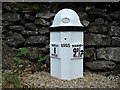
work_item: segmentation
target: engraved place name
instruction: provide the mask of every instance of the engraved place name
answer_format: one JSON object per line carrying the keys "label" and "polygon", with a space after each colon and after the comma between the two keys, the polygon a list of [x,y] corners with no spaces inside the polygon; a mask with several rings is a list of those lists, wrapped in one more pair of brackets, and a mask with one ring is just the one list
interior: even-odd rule
{"label": "engraved place name", "polygon": [[72,45],[72,47],[81,47],[83,45],[81,44],[76,44]]}
{"label": "engraved place name", "polygon": [[58,44],[51,44],[52,47],[58,47]]}
{"label": "engraved place name", "polygon": [[57,55],[58,51],[57,53],[58,49],[57,51],[58,48],[58,44],[51,44],[52,48],[51,56],[56,57],[58,57],[58,53]]}

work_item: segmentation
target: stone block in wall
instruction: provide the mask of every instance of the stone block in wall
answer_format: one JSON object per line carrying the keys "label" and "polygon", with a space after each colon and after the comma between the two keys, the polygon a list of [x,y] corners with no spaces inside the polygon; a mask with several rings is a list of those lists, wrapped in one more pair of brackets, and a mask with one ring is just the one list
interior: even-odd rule
{"label": "stone block in wall", "polygon": [[94,48],[85,48],[85,57],[88,58],[92,57],[94,54]]}
{"label": "stone block in wall", "polygon": [[86,62],[87,61],[91,61],[96,60],[95,48],[92,47],[88,48],[85,47],[84,55],[85,61]]}
{"label": "stone block in wall", "polygon": [[96,70],[99,71],[97,70],[105,71],[109,70],[107,71],[111,70],[114,70],[116,68],[116,64],[114,62],[110,61],[106,61],[100,60],[102,61],[96,60],[98,61],[87,62],[86,61],[85,66],[92,70]]}
{"label": "stone block in wall", "polygon": [[112,46],[120,46],[120,37],[112,37]]}
{"label": "stone block in wall", "polygon": [[78,16],[79,16],[82,24],[87,27],[90,23],[91,20],[89,18],[87,13],[83,12],[78,12]]}
{"label": "stone block in wall", "polygon": [[[8,37],[13,35],[13,32],[12,31],[10,31],[7,29],[5,30],[5,34],[2,35],[5,35],[5,38],[9,37]],[[8,30],[8,31],[7,30]]]}
{"label": "stone block in wall", "polygon": [[106,20],[112,20],[109,15],[108,15],[103,11],[100,9],[96,8],[92,8],[88,10],[88,16],[93,20],[97,19],[98,18],[102,18]]}
{"label": "stone block in wall", "polygon": [[87,20],[88,22],[90,20],[87,13],[83,12],[79,12],[81,13],[78,13],[79,17],[80,17],[81,21]]}
{"label": "stone block in wall", "polygon": [[3,10],[6,9],[4,10],[11,11],[12,9],[12,7],[8,5],[4,4],[3,5]]}
{"label": "stone block in wall", "polygon": [[38,32],[42,35],[50,36],[48,35],[50,34],[48,28],[44,27],[41,28],[40,27]]}
{"label": "stone block in wall", "polygon": [[97,24],[101,24],[99,25],[104,24],[104,19],[102,18],[97,18],[96,20],[95,18],[95,23]]}
{"label": "stone block in wall", "polygon": [[94,23],[90,23],[89,27],[88,28],[89,32],[90,32],[94,33],[92,32],[97,33],[102,33],[107,34],[108,28],[109,27],[101,25]]}
{"label": "stone block in wall", "polygon": [[101,71],[103,72],[98,71],[97,74],[104,76],[115,75],[116,75],[115,71],[114,70],[112,71]]}
{"label": "stone block in wall", "polygon": [[37,28],[35,24],[33,23],[25,23],[25,28],[29,29],[30,30],[37,30]]}
{"label": "stone block in wall", "polygon": [[27,13],[25,13],[24,18],[25,20],[34,21],[35,20],[35,16],[31,15]]}
{"label": "stone block in wall", "polygon": [[86,12],[85,7],[79,7],[77,8],[76,9],[77,13]]}
{"label": "stone block in wall", "polygon": [[3,10],[5,10],[9,12],[16,12],[20,10],[20,8],[13,6],[15,5],[8,4],[4,4],[3,2]]}
{"label": "stone block in wall", "polygon": [[109,23],[109,26],[117,26],[119,24],[115,21],[113,21]]}
{"label": "stone block in wall", "polygon": [[20,32],[26,29],[25,28],[24,26],[17,25],[14,25],[7,27],[11,30]]}
{"label": "stone block in wall", "polygon": [[43,56],[43,54],[41,50],[39,49],[41,48],[33,47],[25,47],[28,48],[27,58],[28,57],[30,59],[38,59],[38,58]]}
{"label": "stone block in wall", "polygon": [[31,36],[26,40],[25,45],[38,45],[38,44],[43,46],[46,45],[47,38],[44,36],[41,35],[37,36]]}
{"label": "stone block in wall", "polygon": [[120,11],[114,11],[116,12],[112,12],[108,15],[113,19],[118,20],[120,20]]}
{"label": "stone block in wall", "polygon": [[12,24],[12,22],[8,21],[2,21],[2,26],[8,26]]}
{"label": "stone block in wall", "polygon": [[89,21],[85,20],[84,20],[80,22],[82,23],[82,24],[87,27],[90,23]]}
{"label": "stone block in wall", "polygon": [[21,34],[15,33],[11,33],[13,34],[9,34],[11,35],[6,38],[6,42],[9,46],[18,47],[24,44],[25,40]]}
{"label": "stone block in wall", "polygon": [[38,31],[25,30],[21,32],[22,35],[33,36],[38,35]]}
{"label": "stone block in wall", "polygon": [[120,62],[120,47],[116,47],[112,48],[113,47],[109,47],[107,48],[101,48],[96,50],[97,52],[97,59],[102,59],[109,60],[113,61]]}
{"label": "stone block in wall", "polygon": [[10,21],[16,22],[14,21],[19,21],[21,19],[20,14],[14,13],[5,13],[4,15],[3,13],[3,18],[1,19],[5,20]]}
{"label": "stone block in wall", "polygon": [[115,37],[120,36],[120,27],[116,26],[110,26],[109,31],[110,36],[117,36]]}
{"label": "stone block in wall", "polygon": [[36,19],[37,18],[49,19],[53,18],[55,15],[55,13],[37,13],[36,15]]}
{"label": "stone block in wall", "polygon": [[41,48],[42,52],[46,54],[49,54],[50,50],[50,45],[48,43],[45,47]]}
{"label": "stone block in wall", "polygon": [[106,35],[98,34],[86,33],[85,36],[85,46],[110,46],[111,44],[111,37],[110,37]]}
{"label": "stone block in wall", "polygon": [[51,22],[48,21],[44,19],[36,19],[35,22],[36,25],[49,26],[50,26]]}

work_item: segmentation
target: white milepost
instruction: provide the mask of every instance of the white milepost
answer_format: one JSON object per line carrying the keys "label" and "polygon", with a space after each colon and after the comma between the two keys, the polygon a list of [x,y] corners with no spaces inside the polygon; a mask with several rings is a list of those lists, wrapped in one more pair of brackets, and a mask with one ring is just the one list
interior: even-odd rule
{"label": "white milepost", "polygon": [[74,79],[81,77],[83,77],[83,60],[84,46],[83,48],[84,42],[83,43],[84,30],[85,30],[83,26],[80,21],[79,17],[76,12],[70,9],[62,9],[56,14],[52,24],[49,29],[50,31],[50,72],[52,76],[65,80],[69,80]]}

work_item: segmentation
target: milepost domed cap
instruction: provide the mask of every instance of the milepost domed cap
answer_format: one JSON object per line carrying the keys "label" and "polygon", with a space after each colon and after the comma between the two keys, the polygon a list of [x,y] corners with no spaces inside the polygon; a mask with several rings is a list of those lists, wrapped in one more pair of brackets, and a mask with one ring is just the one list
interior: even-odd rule
{"label": "milepost domed cap", "polygon": [[80,19],[77,13],[71,9],[63,9],[61,10],[55,15],[52,25],[51,25],[49,30],[52,31],[65,31],[63,30],[68,31],[84,31],[83,28],[84,26],[81,24]]}
{"label": "milepost domed cap", "polygon": [[79,17],[76,12],[71,9],[63,9],[61,10],[56,14],[54,19],[53,22],[53,24],[49,27],[57,27],[68,26],[72,26],[83,27],[83,26],[80,21]]}

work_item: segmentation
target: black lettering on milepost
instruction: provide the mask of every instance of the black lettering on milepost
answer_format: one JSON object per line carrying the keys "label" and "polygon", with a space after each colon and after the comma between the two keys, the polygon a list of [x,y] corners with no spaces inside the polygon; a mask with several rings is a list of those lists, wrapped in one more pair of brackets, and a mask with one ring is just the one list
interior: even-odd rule
{"label": "black lettering on milepost", "polygon": [[81,47],[77,47],[79,48],[73,48],[73,57],[82,57],[82,56],[84,52],[85,51],[81,50]]}
{"label": "black lettering on milepost", "polygon": [[56,48],[54,46],[54,54],[56,54]]}
{"label": "black lettering on milepost", "polygon": [[77,54],[77,51],[75,47],[73,50],[73,57],[77,57],[76,52]]}
{"label": "black lettering on milepost", "polygon": [[58,44],[51,44],[53,50],[52,51],[51,55],[55,57],[58,57],[57,52]]}

